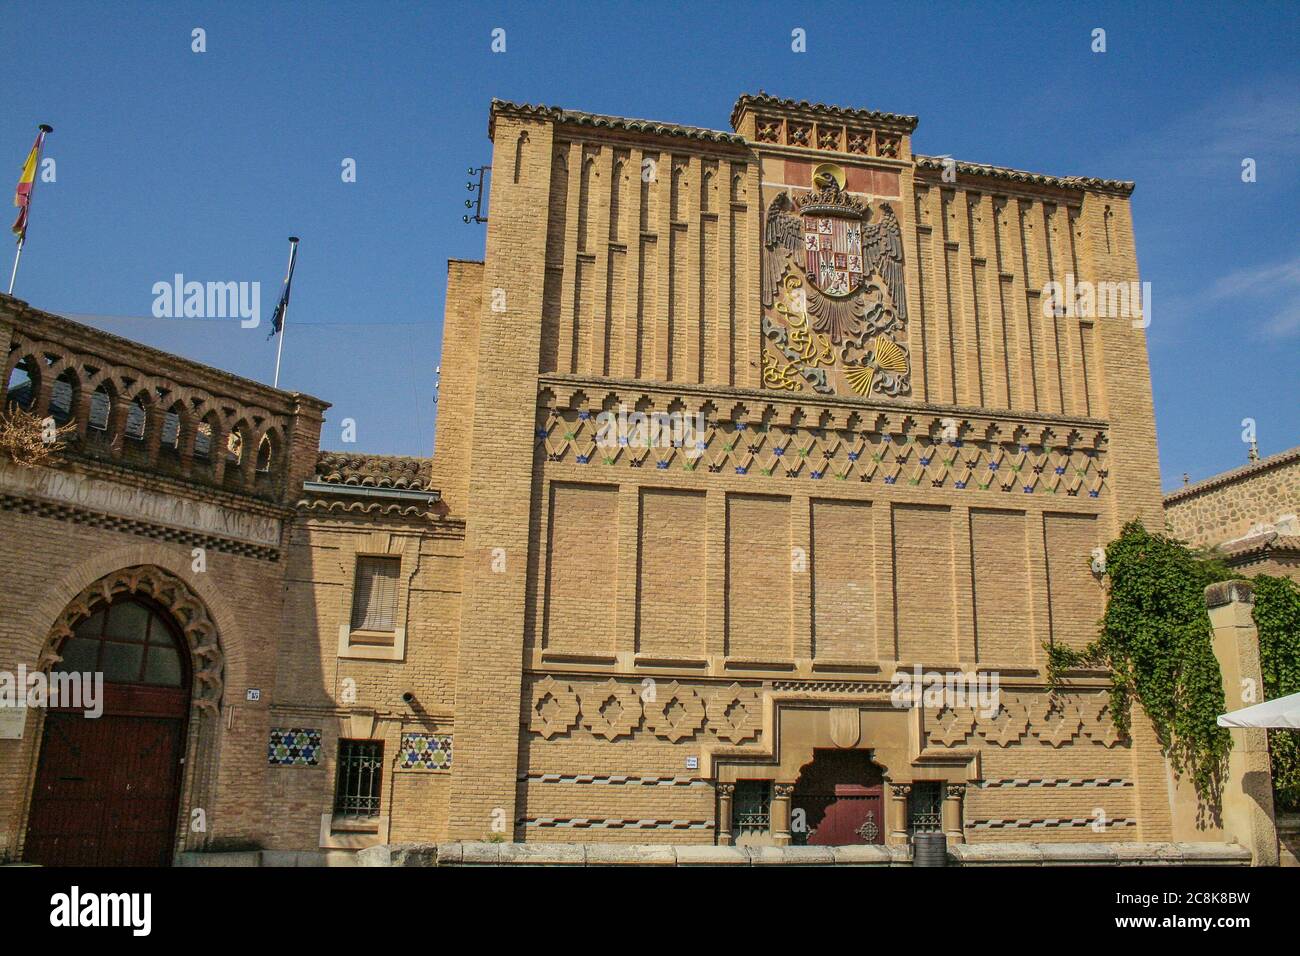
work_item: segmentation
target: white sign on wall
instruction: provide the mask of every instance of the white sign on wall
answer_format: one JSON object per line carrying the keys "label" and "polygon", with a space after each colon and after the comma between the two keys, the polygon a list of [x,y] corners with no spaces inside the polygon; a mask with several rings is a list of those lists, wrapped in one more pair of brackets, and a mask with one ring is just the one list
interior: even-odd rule
{"label": "white sign on wall", "polygon": [[23,738],[28,709],[25,705],[14,705],[0,703],[0,740],[19,740]]}

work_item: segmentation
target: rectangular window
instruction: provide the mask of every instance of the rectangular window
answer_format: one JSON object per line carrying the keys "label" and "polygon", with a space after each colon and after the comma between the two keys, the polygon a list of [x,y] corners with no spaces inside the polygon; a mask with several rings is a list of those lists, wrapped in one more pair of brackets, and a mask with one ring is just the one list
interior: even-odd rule
{"label": "rectangular window", "polygon": [[909,815],[909,833],[940,831],[941,827],[942,782],[913,782],[908,801]]}
{"label": "rectangular window", "polygon": [[111,402],[108,394],[101,389],[96,391],[92,394],[89,415],[89,427],[101,431],[107,430],[108,426],[111,407]]}
{"label": "rectangular window", "polygon": [[357,560],[351,623],[352,630],[393,632],[395,628],[400,557],[376,556],[358,556]]}
{"label": "rectangular window", "polygon": [[202,422],[197,425],[195,434],[194,453],[195,457],[202,459],[208,459],[210,455],[212,436],[212,431],[210,423]]}
{"label": "rectangular window", "polygon": [[147,420],[147,414],[145,409],[138,401],[132,403],[129,407],[125,429],[126,438],[137,441],[144,441]]}
{"label": "rectangular window", "polygon": [[733,798],[732,819],[732,831],[737,837],[749,833],[767,833],[770,825],[771,780],[766,780],[737,781]]}
{"label": "rectangular window", "polygon": [[179,415],[174,412],[168,412],[164,415],[161,438],[161,447],[170,451],[178,450],[179,444],[180,422]]}
{"label": "rectangular window", "polygon": [[379,816],[383,757],[383,742],[375,740],[342,739],[338,740],[338,765],[334,804],[335,815],[353,818],[366,818]]}

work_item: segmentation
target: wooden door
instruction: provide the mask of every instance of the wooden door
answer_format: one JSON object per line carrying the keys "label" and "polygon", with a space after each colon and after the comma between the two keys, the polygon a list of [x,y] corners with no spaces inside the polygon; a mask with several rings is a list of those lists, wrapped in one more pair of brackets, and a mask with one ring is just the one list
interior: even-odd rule
{"label": "wooden door", "polygon": [[189,698],[189,668],[174,628],[155,606],[128,599],[98,612],[78,626],[74,637],[63,645],[64,664],[70,671],[99,672],[116,679],[103,685],[102,715],[89,718],[83,709],[51,706],[46,715],[23,856],[27,861],[49,866],[169,866],[175,837]]}
{"label": "wooden door", "polygon": [[809,796],[809,829],[806,845],[821,846],[884,844],[883,791],[882,786],[866,787],[849,784],[836,784],[831,795]]}
{"label": "wooden door", "polygon": [[52,712],[46,718],[45,737],[33,797],[25,859],[45,865],[106,866],[169,866],[176,824],[177,770],[181,756],[182,721],[176,719],[106,715],[90,720],[78,713]]}
{"label": "wooden door", "polygon": [[822,846],[884,844],[885,828],[882,771],[871,760],[868,752],[851,750],[815,751],[814,760],[803,767],[793,793],[791,807],[802,825],[801,830],[792,818],[792,839],[797,844]]}

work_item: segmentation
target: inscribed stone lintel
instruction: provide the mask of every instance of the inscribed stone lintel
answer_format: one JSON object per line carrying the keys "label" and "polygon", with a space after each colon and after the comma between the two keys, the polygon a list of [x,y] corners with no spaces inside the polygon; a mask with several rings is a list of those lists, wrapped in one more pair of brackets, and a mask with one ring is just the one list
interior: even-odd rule
{"label": "inscribed stone lintel", "polygon": [[0,461],[0,489],[13,494],[36,498],[147,522],[274,547],[280,544],[281,523],[278,519],[236,511],[215,503],[182,498],[171,494],[127,486],[87,476],[41,468],[25,468]]}

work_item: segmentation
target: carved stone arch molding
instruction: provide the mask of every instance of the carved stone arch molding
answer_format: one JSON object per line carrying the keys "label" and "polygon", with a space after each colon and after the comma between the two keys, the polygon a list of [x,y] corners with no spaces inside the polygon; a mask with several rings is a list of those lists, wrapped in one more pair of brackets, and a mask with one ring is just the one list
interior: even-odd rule
{"label": "carved stone arch molding", "polygon": [[192,704],[199,710],[215,714],[219,711],[224,685],[224,660],[217,629],[205,604],[179,577],[156,565],[136,565],[109,573],[85,588],[68,603],[51,628],[37,661],[37,667],[43,670],[61,660],[60,651],[65,640],[72,636],[74,627],[101,606],[110,603],[119,596],[142,595],[150,598],[169,611],[183,634],[192,656],[193,671]]}

